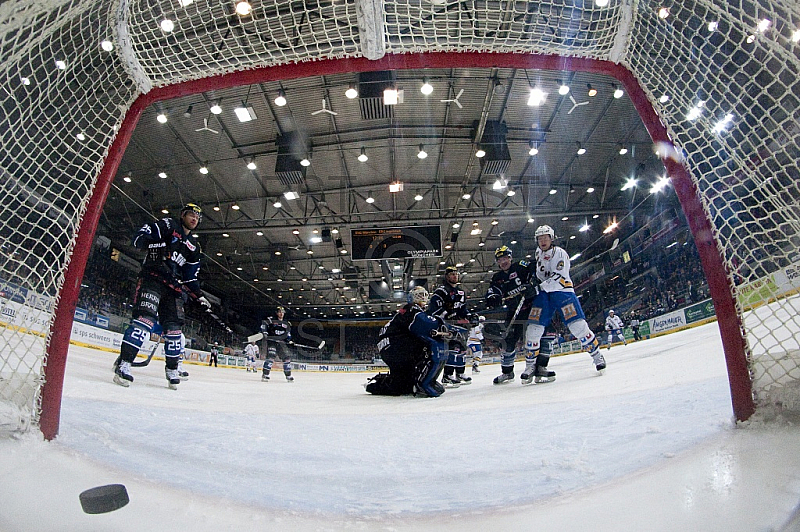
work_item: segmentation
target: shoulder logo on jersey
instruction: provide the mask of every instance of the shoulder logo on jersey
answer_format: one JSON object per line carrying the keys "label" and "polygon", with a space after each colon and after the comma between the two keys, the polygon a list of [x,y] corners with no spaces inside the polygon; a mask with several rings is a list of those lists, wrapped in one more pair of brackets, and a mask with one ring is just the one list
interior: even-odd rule
{"label": "shoulder logo on jersey", "polygon": [[564,268],[565,264],[563,260],[559,261],[556,267],[556,270],[561,270]]}
{"label": "shoulder logo on jersey", "polygon": [[183,242],[187,248],[188,249],[193,252],[197,249],[197,246],[191,242],[187,240]]}
{"label": "shoulder logo on jersey", "polygon": [[521,266],[526,267],[529,265],[529,262],[524,260],[520,260],[519,263]]}
{"label": "shoulder logo on jersey", "polygon": [[509,279],[514,279],[518,276],[516,272],[513,272],[509,274]]}

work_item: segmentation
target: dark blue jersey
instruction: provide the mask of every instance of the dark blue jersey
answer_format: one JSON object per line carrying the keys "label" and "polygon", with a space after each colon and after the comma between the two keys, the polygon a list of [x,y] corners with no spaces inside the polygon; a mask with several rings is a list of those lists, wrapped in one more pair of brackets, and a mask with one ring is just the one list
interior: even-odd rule
{"label": "dark blue jersey", "polygon": [[198,298],[203,295],[198,278],[200,266],[201,250],[199,243],[194,235],[185,234],[184,229],[180,221],[172,218],[164,218],[154,222],[148,223],[141,227],[134,237],[132,242],[135,248],[147,250],[147,254],[142,263],[141,276],[152,276],[178,291],[184,286]]}
{"label": "dark blue jersey", "polygon": [[538,284],[538,280],[535,275],[536,271],[536,265],[527,261],[521,261],[517,262],[513,262],[507,271],[501,270],[494,274],[491,281],[486,296],[498,295],[503,299],[516,296],[525,291],[527,284]]}
{"label": "dark blue jersey", "polygon": [[291,338],[291,323],[286,320],[280,320],[276,318],[268,318],[262,322],[261,329],[262,334],[269,340],[276,340],[289,341]]}
{"label": "dark blue jersey", "polygon": [[441,326],[442,322],[426,314],[420,306],[410,303],[401,308],[381,330],[379,334],[378,350],[383,351],[392,346],[402,346],[411,353],[422,349],[427,345],[432,346],[438,342],[431,337],[431,332]]}
{"label": "dark blue jersey", "polygon": [[448,283],[437,288],[432,294],[428,305],[427,312],[430,316],[439,317],[446,319],[455,319],[453,318],[467,319],[469,313],[466,307],[466,296],[465,292],[459,285],[453,286]]}

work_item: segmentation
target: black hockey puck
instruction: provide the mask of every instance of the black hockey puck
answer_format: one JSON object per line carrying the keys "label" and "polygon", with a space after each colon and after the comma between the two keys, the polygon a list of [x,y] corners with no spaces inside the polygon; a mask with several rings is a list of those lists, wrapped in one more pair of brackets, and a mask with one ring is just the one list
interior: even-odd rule
{"label": "black hockey puck", "polygon": [[127,491],[124,485],[120,484],[110,484],[89,489],[81,493],[79,497],[83,511],[88,514],[96,514],[107,513],[123,507],[129,503],[129,497]]}

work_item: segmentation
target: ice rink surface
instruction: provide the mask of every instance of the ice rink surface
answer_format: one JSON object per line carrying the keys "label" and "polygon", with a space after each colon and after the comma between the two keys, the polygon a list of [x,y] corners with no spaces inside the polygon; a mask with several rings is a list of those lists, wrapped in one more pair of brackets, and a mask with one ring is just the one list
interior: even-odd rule
{"label": "ice rink surface", "polygon": [[[717,324],[713,324],[604,351],[609,369],[598,377],[587,354],[554,357],[549,366],[558,373],[555,383],[527,386],[518,383],[523,364],[518,362],[513,385],[492,386],[500,366],[484,366],[471,385],[449,390],[440,398],[378,397],[367,394],[362,386],[369,374],[294,373],[295,383],[286,382],[281,371],[273,371],[270,383],[244,370],[187,365],[191,377],[174,391],[167,388],[161,360],[134,370],[135,382],[127,389],[111,383],[114,354],[71,346],[67,365],[60,434],[49,444],[36,434],[17,439],[0,439],[0,531],[257,530],[390,530],[731,531],[800,530],[794,518],[800,498],[800,428],[790,420],[753,421],[734,427],[727,379]],[[77,495],[88,488],[111,483],[125,483],[131,500],[126,507],[106,515],[83,514]]]}

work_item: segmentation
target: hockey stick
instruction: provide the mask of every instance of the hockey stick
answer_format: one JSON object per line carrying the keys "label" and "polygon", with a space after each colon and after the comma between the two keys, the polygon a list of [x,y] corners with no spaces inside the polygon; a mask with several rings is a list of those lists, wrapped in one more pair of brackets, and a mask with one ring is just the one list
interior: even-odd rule
{"label": "hockey stick", "polygon": [[135,361],[131,362],[131,366],[136,367],[143,367],[148,365],[153,357],[154,354],[158,348],[160,344],[156,342],[156,344],[153,348],[148,356],[145,360],[138,362]]}
{"label": "hockey stick", "polygon": [[[131,364],[132,367],[142,367],[147,366],[150,362],[153,356],[160,344],[156,343],[148,356],[145,360],[137,362],[134,360]],[[115,361],[113,365],[115,371],[119,365],[121,361],[121,355],[119,355]]]}
{"label": "hockey stick", "polygon": [[514,323],[524,303],[525,299],[524,297],[519,299],[520,301],[511,319],[502,336],[501,340],[505,340],[511,329],[514,325]]}
{"label": "hockey stick", "polygon": [[[290,346],[299,348],[303,349],[316,350],[321,350],[325,345],[324,339],[320,344],[316,346],[310,345],[300,344],[290,340],[289,341],[277,339],[266,337],[268,341],[280,342]],[[247,337],[247,343],[259,341],[265,338],[264,334],[260,332],[253,335]]]}

